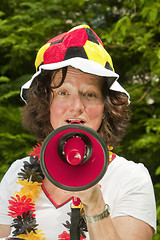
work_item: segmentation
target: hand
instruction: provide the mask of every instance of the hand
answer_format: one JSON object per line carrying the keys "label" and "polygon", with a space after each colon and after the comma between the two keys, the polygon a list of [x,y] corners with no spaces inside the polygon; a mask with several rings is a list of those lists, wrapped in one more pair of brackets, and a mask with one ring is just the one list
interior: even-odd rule
{"label": "hand", "polygon": [[80,198],[81,201],[84,207],[85,214],[89,216],[93,216],[99,214],[103,212],[105,207],[105,203],[103,197],[103,195],[100,188],[98,184],[88,189],[83,191],[73,192],[72,191],[72,196],[74,196],[76,198]]}

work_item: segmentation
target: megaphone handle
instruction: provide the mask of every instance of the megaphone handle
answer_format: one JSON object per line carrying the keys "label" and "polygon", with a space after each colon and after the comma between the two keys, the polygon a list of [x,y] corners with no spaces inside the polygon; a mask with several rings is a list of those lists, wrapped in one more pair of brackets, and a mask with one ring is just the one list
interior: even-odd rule
{"label": "megaphone handle", "polygon": [[70,235],[70,240],[80,240],[80,229],[79,225],[80,221],[80,208],[72,208],[71,220]]}

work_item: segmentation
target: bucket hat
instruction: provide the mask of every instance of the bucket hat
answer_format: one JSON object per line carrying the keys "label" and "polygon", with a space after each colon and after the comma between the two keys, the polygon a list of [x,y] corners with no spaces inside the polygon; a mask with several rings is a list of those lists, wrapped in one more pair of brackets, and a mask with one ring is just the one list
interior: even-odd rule
{"label": "bucket hat", "polygon": [[35,62],[36,72],[29,81],[24,84],[21,89],[21,97],[26,103],[27,97],[27,92],[33,82],[37,76],[41,74],[42,70],[56,70],[68,66],[78,69],[86,73],[106,77],[110,90],[117,91],[125,93],[128,97],[128,102],[130,97],[129,94],[118,82],[119,75],[115,71],[113,65],[112,60],[108,52],[104,49],[103,44],[101,40],[93,30],[87,25],[80,25],[73,28],[69,31],[59,35],[53,38],[41,47],[37,54]]}

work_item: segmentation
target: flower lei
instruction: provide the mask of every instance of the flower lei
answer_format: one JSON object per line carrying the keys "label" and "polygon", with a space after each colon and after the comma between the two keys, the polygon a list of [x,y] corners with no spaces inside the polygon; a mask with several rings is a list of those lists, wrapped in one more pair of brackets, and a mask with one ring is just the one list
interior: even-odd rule
{"label": "flower lei", "polygon": [[41,191],[42,180],[44,179],[44,176],[41,170],[39,160],[41,146],[42,145],[38,144],[29,155],[30,155],[30,162],[24,161],[24,165],[23,168],[20,173],[18,173],[19,178],[17,183],[21,185],[22,185],[22,187],[19,192],[14,193],[15,197],[11,197],[9,201],[9,207],[8,215],[12,217],[13,218],[13,222],[11,226],[15,228],[13,232],[13,236],[17,236],[19,238],[30,240],[45,240],[44,233],[42,233],[42,230],[38,230],[37,228],[38,224],[36,223],[35,208],[35,199],[38,198],[38,195]]}
{"label": "flower lei", "polygon": [[[30,152],[30,162],[24,161],[24,165],[20,173],[18,173],[19,178],[17,183],[23,186],[22,187],[19,192],[14,193],[15,197],[12,196],[10,200],[9,199],[8,215],[13,218],[13,222],[11,226],[15,228],[13,232],[13,236],[24,239],[29,240],[45,240],[44,233],[40,230],[37,229],[38,224],[36,223],[35,206],[35,201],[34,199],[38,198],[38,194],[42,191],[41,185],[44,178],[40,165],[39,161],[41,146],[39,143],[38,145],[34,147],[32,152]],[[81,218],[81,224],[80,229],[81,233],[80,240],[85,239],[84,231],[87,231],[87,227],[85,222],[83,216]],[[115,154],[111,152],[112,147],[108,147],[109,151],[109,163],[115,158]],[[59,239],[70,239],[70,235],[66,232],[63,232],[59,237]],[[70,229],[70,223],[66,221],[66,224],[62,224],[67,228]]]}

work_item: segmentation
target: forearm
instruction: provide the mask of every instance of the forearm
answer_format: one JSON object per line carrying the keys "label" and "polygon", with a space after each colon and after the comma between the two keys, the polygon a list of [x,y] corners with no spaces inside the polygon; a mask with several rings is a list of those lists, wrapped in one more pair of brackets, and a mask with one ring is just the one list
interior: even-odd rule
{"label": "forearm", "polygon": [[[106,204],[104,200],[103,195],[99,186],[100,185],[97,185],[85,191],[74,193],[74,196],[80,198],[84,208],[85,215],[90,217],[99,215],[100,214],[104,212]],[[108,216],[103,218],[104,219],[99,220],[94,223],[91,223],[87,222],[88,231],[89,231],[90,240],[113,240],[111,239],[117,240],[121,240],[121,239],[116,230],[109,215]]]}
{"label": "forearm", "polygon": [[90,240],[108,240],[121,240],[117,233],[115,228],[110,217],[111,216],[108,216],[103,219],[98,221],[95,223],[89,223],[87,224],[90,238]]}
{"label": "forearm", "polygon": [[4,225],[0,224],[0,238],[8,237],[11,231],[11,229],[9,225]]}
{"label": "forearm", "polygon": [[[90,238],[90,240],[111,240],[121,240],[112,222],[112,219],[110,218],[110,214],[102,219],[99,220],[93,223],[87,222],[88,229]],[[88,216],[96,216],[100,214],[104,211],[105,205],[104,201],[90,208],[84,206],[85,214]]]}
{"label": "forearm", "polygon": [[[88,229],[90,238],[90,240],[120,240],[129,240],[127,239],[134,240],[151,240],[153,235],[153,229],[146,223],[141,220],[135,218],[130,216],[117,217],[113,219],[111,219],[110,214],[102,219],[97,221],[93,223],[87,222]],[[90,207],[85,208],[84,206],[85,214],[88,216],[96,216],[102,213],[104,210],[105,203],[102,200],[103,211],[102,209],[100,213],[100,204],[98,208],[97,209],[96,204],[92,209],[92,211]],[[91,219],[87,219],[89,220],[93,220],[93,218]]]}

